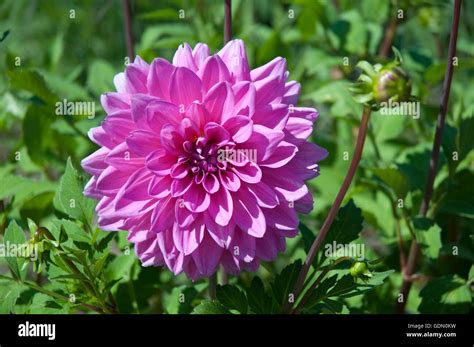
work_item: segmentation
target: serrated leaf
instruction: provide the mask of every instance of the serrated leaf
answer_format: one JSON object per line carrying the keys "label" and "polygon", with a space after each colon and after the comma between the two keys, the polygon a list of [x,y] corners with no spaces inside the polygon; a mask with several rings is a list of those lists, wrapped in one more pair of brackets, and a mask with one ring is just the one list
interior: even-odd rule
{"label": "serrated leaf", "polygon": [[233,285],[224,285],[222,286],[218,285],[216,292],[218,301],[222,304],[229,309],[233,309],[237,311],[242,314],[246,314],[248,306],[247,299],[244,293],[237,287]]}
{"label": "serrated leaf", "polygon": [[67,214],[71,217],[79,220],[87,225],[90,225],[94,212],[95,202],[91,199],[88,198],[83,195],[83,188],[85,183],[83,178],[79,176],[76,170],[72,165],[70,158],[68,159],[65,172],[61,179],[54,201],[54,204],[57,209]]}
{"label": "serrated leaf", "polygon": [[[15,247],[17,248],[22,245],[26,242],[26,238],[24,232],[18,225],[16,221],[12,221],[8,226],[5,232],[3,240],[5,250],[12,249]],[[27,260],[17,257],[5,257],[8,264],[10,270],[15,278],[23,280],[26,278],[27,268],[23,266]]]}
{"label": "serrated leaf", "polygon": [[404,198],[408,192],[408,181],[404,175],[399,169],[395,168],[374,168],[370,170],[385,183],[389,187],[393,190],[397,198]]}
{"label": "serrated leaf", "polygon": [[43,77],[39,72],[33,70],[18,68],[7,71],[7,74],[10,79],[10,85],[14,88],[25,90],[33,94],[42,100],[46,104],[53,105],[59,98],[50,90],[45,81]]}
{"label": "serrated leaf", "polygon": [[194,300],[198,295],[198,291],[193,287],[189,287],[181,286],[179,287],[175,287],[170,294],[166,308],[167,312],[171,314],[187,314],[192,312],[193,308],[192,304]]}
{"label": "serrated leaf", "polygon": [[192,313],[195,314],[230,314],[230,311],[225,307],[223,305],[216,301],[204,300],[199,305],[195,307]]}
{"label": "serrated leaf", "polygon": [[[357,239],[362,228],[363,221],[361,209],[357,208],[352,199],[347,204],[338,211],[338,214],[325,238],[324,243],[326,245],[335,242],[338,244],[348,244]],[[325,253],[323,250],[320,255],[319,263],[321,264],[326,257]],[[321,249],[324,250],[324,245]]]}
{"label": "serrated leaf", "polygon": [[301,260],[298,260],[283,269],[280,274],[276,276],[274,281],[272,285],[272,289],[273,295],[276,301],[280,307],[284,307],[287,301],[297,279],[302,266]]}
{"label": "serrated leaf", "polygon": [[464,313],[468,312],[472,303],[471,294],[467,285],[466,281],[456,275],[450,275],[432,279],[421,291],[420,296],[422,299],[418,309],[420,313],[435,314],[443,314]]}
{"label": "serrated leaf", "polygon": [[302,235],[304,246],[304,248],[307,255],[315,239],[315,235],[313,233],[306,225],[300,222],[299,225],[299,229]]}
{"label": "serrated leaf", "polygon": [[259,277],[255,276],[252,281],[250,287],[246,290],[248,302],[249,307],[252,312],[256,314],[267,314],[273,312],[273,301],[271,297],[265,292],[264,286],[262,281]]}

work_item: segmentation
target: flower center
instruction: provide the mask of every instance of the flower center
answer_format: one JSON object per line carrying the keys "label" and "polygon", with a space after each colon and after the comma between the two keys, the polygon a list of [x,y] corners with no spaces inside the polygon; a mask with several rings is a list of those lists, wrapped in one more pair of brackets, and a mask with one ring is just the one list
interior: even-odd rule
{"label": "flower center", "polygon": [[216,144],[209,141],[204,137],[198,137],[195,142],[185,141],[183,145],[184,150],[188,153],[189,157],[188,165],[189,164],[193,173],[196,174],[201,171],[213,173],[219,170],[225,170],[227,166],[225,162],[219,160],[218,156],[219,152],[219,146]]}

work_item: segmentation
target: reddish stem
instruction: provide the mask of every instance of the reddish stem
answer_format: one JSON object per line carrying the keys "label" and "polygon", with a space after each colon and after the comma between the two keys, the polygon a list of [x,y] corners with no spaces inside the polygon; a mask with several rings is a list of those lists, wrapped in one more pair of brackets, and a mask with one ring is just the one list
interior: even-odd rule
{"label": "reddish stem", "polygon": [[[432,154],[425,188],[424,197],[421,205],[419,214],[423,216],[427,215],[431,198],[433,194],[435,177],[439,160],[440,150],[445,122],[454,67],[453,62],[456,52],[457,39],[459,24],[461,4],[461,0],[455,0],[454,11],[448,54],[448,60],[440,103],[440,107],[438,116],[435,136],[432,150]],[[398,303],[397,312],[404,313],[406,304],[411,287],[412,282],[410,280],[416,269],[420,251],[420,246],[413,238],[411,246],[401,291],[403,301]]]}

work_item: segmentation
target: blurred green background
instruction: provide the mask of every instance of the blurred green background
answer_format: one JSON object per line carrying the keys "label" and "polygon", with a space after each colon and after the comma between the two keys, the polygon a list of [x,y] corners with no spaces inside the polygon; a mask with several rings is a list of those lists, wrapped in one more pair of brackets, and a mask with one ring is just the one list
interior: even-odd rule
{"label": "blurred green background", "polygon": [[[411,221],[416,215],[424,186],[445,70],[452,14],[452,1],[390,0],[285,0],[232,0],[233,36],[245,40],[251,67],[256,67],[278,56],[286,57],[291,78],[302,84],[301,104],[315,107],[321,112],[312,140],[330,151],[330,155],[321,165],[321,176],[310,182],[316,204],[312,214],[301,219],[313,232],[317,231],[345,176],[349,161],[343,158],[352,153],[362,107],[353,101],[347,87],[357,76],[355,66],[359,60],[385,62],[393,58],[391,49],[386,57],[379,51],[391,21],[396,22],[393,43],[402,53],[405,68],[413,79],[413,93],[421,103],[421,117],[373,115],[361,166],[349,196],[362,211],[364,224],[360,239],[369,249],[368,259],[383,257],[383,269],[396,269],[384,285],[367,294],[347,299],[345,312],[392,313],[401,281],[395,226],[400,222],[407,252],[411,236],[403,215],[394,215],[382,186],[404,193],[406,204],[404,213]],[[81,160],[96,148],[85,136],[87,129],[99,125],[104,116],[99,100],[101,93],[113,90],[113,76],[124,69],[126,49],[121,0],[92,1],[52,0],[48,1],[4,0],[0,5],[0,34],[5,33],[0,46],[0,87],[0,234],[13,219],[26,230],[28,216],[39,225],[49,225],[56,215],[53,200],[69,156],[77,169]],[[461,283],[451,297],[461,297],[452,310],[466,313],[471,307],[469,284],[472,276],[474,217],[474,120],[474,83],[474,1],[463,1],[457,55],[459,59],[454,73],[440,172],[437,178],[432,218],[439,228],[426,241],[425,253],[419,268],[427,276],[427,280],[448,278],[449,283]],[[213,0],[177,1],[131,0],[135,52],[149,62],[156,57],[171,59],[179,44],[206,42],[214,52],[223,46],[223,1]],[[176,279],[166,270],[141,268],[133,257],[126,257],[116,250],[129,247],[121,232],[113,241],[110,270],[124,279],[112,290],[118,298],[121,312],[173,312],[178,310],[168,302],[173,288],[190,284],[182,275]],[[3,312],[71,312],[71,307],[56,307],[32,292],[21,289],[11,306],[1,308]],[[96,102],[96,117],[57,117],[43,104],[63,99]],[[263,280],[268,279],[291,261],[305,255],[301,236],[288,241],[288,251],[272,264],[266,264],[258,273]],[[416,284],[407,307],[410,312],[436,311],[436,307],[420,306],[423,296],[419,292],[426,282]],[[63,284],[46,281],[46,273],[34,279],[42,285],[60,288]],[[135,301],[132,305],[126,299],[130,294],[130,282],[136,288]],[[246,284],[252,276],[245,272],[237,281]],[[459,151],[459,160],[453,163],[451,151]],[[459,246],[459,256],[450,254],[453,245]],[[11,293],[11,287],[4,283],[0,292]],[[0,259],[0,274],[9,271]]]}

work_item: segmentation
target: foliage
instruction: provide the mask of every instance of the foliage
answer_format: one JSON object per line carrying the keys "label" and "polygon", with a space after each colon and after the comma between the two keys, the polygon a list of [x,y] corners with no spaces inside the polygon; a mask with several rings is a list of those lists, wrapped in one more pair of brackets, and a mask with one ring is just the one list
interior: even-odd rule
{"label": "foliage", "polygon": [[[425,185],[446,62],[452,3],[409,0],[399,2],[367,0],[357,1],[294,0],[233,1],[234,35],[246,41],[251,66],[259,65],[279,55],[286,57],[290,77],[302,83],[301,105],[317,107],[320,113],[313,140],[331,153],[321,165],[319,179],[309,182],[316,205],[310,215],[301,217],[300,234],[287,242],[287,249],[275,262],[263,264],[256,274],[245,272],[217,288],[215,300],[207,298],[208,281],[193,282],[161,268],[142,268],[124,232],[105,232],[96,226],[93,201],[82,194],[86,178],[80,169],[79,161],[95,149],[86,132],[105,118],[99,102],[101,93],[113,90],[113,75],[123,70],[126,51],[121,9],[117,2],[84,1],[48,1],[4,0],[0,5],[0,32],[7,32],[0,43],[0,121],[0,239],[5,250],[8,244],[36,246],[37,258],[0,256],[0,313],[119,313],[278,314],[289,304],[303,313],[394,313],[401,282],[400,243],[407,253],[413,236],[421,243],[420,280],[414,283],[406,310],[413,313],[465,313],[471,311],[474,252],[474,89],[470,87],[474,74],[473,23],[467,15],[474,13],[474,2],[463,3],[458,49],[458,60],[452,84],[448,117],[429,218],[419,218],[418,213]],[[403,66],[412,80],[411,92],[420,103],[420,118],[406,115],[388,116],[374,110],[362,162],[352,187],[311,268],[304,288],[317,284],[305,301],[291,293],[306,255],[347,172],[362,108],[352,98],[347,86],[358,78],[358,60],[384,64],[393,57],[383,57],[377,52],[385,37],[385,25],[397,10],[396,2],[404,12],[393,41],[403,57]],[[133,1],[133,29],[136,53],[148,61],[158,56],[169,59],[180,42],[207,42],[214,51],[222,46],[223,2],[214,0],[138,1]],[[54,105],[62,100],[95,102],[96,115],[57,116]],[[363,259],[327,256],[325,246],[333,243],[365,247]],[[365,264],[364,277],[351,269],[356,261]]]}

